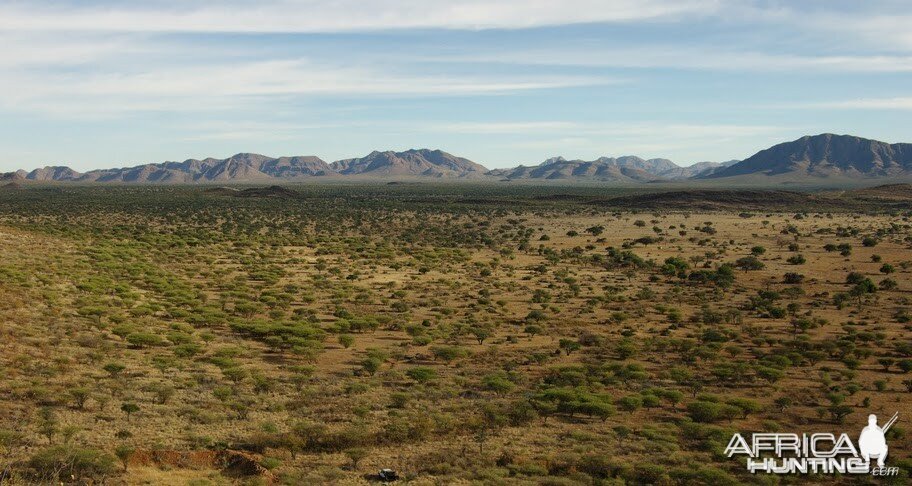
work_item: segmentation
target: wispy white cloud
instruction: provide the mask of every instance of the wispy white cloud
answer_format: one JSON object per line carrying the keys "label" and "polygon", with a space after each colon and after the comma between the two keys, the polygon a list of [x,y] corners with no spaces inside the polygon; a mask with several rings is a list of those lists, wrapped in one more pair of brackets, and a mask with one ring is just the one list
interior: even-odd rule
{"label": "wispy white cloud", "polygon": [[401,74],[365,67],[334,66],[326,63],[315,64],[307,60],[293,59],[181,68],[173,72],[162,70],[130,74],[92,75],[66,87],[66,91],[94,95],[193,96],[258,96],[314,94],[408,94],[413,95],[480,94],[597,84],[601,82],[592,77],[566,76],[544,76],[456,77]]}
{"label": "wispy white cloud", "polygon": [[862,110],[912,110],[912,97],[893,97],[889,98],[861,98],[849,100],[815,103],[805,106],[813,108],[845,109]]}
{"label": "wispy white cloud", "polygon": [[156,32],[338,32],[424,28],[464,29],[519,28],[594,22],[626,22],[638,20],[663,19],[695,14],[704,15],[714,12],[721,3],[717,0],[566,0],[559,2],[548,0],[406,0],[269,0],[254,2],[216,2],[187,0],[182,2],[145,2],[138,4],[111,2],[103,4],[79,5],[42,2],[7,2],[0,6],[0,30]]}
{"label": "wispy white cloud", "polygon": [[[615,122],[586,122],[554,120],[487,122],[459,121],[446,123],[375,120],[348,121],[341,123],[296,123],[238,120],[214,122],[181,127],[181,131],[189,134],[182,140],[189,141],[254,142],[299,140],[303,136],[310,136],[315,132],[335,129],[352,130],[381,126],[385,132],[420,133],[419,139],[434,138],[442,134],[470,135],[486,141],[485,135],[493,135],[491,139],[495,145],[511,150],[520,149],[589,160],[602,156],[640,155],[646,157],[668,157],[672,154],[702,149],[708,145],[743,142],[758,137],[776,140],[787,134],[801,133],[800,128],[779,126],[728,124],[686,124],[657,121]],[[494,162],[494,166],[514,166],[519,163],[532,164],[537,160],[521,160],[509,159],[502,163]],[[686,166],[699,160],[675,160]]]}
{"label": "wispy white cloud", "polygon": [[[897,87],[912,70],[912,15],[906,0],[786,2],[761,0],[325,0],[146,0],[138,3],[113,0],[0,0],[0,140],[9,152],[37,161],[31,149],[58,157],[80,152],[106,157],[117,144],[123,157],[150,158],[172,142],[182,151],[216,152],[228,148],[289,151],[306,142],[308,151],[348,154],[354,142],[366,151],[379,144],[400,145],[427,144],[490,155],[499,150],[505,164],[515,164],[518,152],[533,160],[542,152],[585,158],[633,153],[643,156],[666,156],[679,161],[745,156],[747,151],[806,131],[865,130],[874,136],[901,137],[901,120],[912,104]],[[853,110],[881,110],[874,116],[861,116]],[[221,124],[190,126],[212,119],[226,120]],[[777,127],[782,122],[801,126]]]}
{"label": "wispy white cloud", "polygon": [[[645,157],[668,157],[676,153],[696,153],[705,150],[707,146],[737,145],[752,140],[775,141],[788,134],[801,133],[802,129],[790,126],[724,124],[698,124],[670,123],[659,121],[603,122],[539,121],[529,122],[512,121],[508,122],[466,122],[446,124],[431,124],[415,128],[427,131],[453,131],[480,135],[493,134],[534,135],[533,139],[526,137],[501,141],[501,145],[510,149],[532,150],[548,154],[590,160],[603,156],[637,155]],[[686,165],[707,159],[701,158],[688,160],[674,160],[681,165]],[[745,154],[715,154],[716,158],[726,159]],[[537,163],[535,160],[522,162],[527,165]],[[500,166],[516,165],[517,160]]]}
{"label": "wispy white cloud", "polygon": [[831,34],[836,42],[845,39],[851,39],[857,47],[875,47],[893,51],[912,51],[912,32],[909,28],[912,23],[912,11],[910,11],[908,2],[894,2],[895,8],[891,11],[876,3],[860,2],[856,5],[863,10],[845,12],[819,11],[809,15],[802,15],[798,12],[793,12],[789,17],[795,24],[804,16],[804,25],[811,30]]}
{"label": "wispy white cloud", "polygon": [[512,133],[516,134],[540,132],[558,133],[569,132],[582,135],[609,135],[629,137],[647,137],[651,138],[671,135],[678,138],[725,137],[738,137],[779,132],[784,130],[783,126],[761,125],[716,124],[688,124],[649,122],[607,122],[543,121],[509,121],[505,122],[464,122],[429,124],[422,125],[424,130],[482,134],[487,133]]}
{"label": "wispy white cloud", "polygon": [[621,23],[710,19],[733,24],[783,26],[806,35],[826,36],[832,43],[853,46],[863,44],[895,52],[912,50],[912,13],[905,2],[882,1],[857,3],[771,2],[759,0],[498,0],[370,0],[262,0],[255,2],[232,0],[151,0],[143,2],[94,1],[87,3],[40,0],[9,0],[0,4],[0,31],[13,32],[230,33],[318,33],[392,31],[412,29],[452,29],[457,30],[518,29],[591,23]]}
{"label": "wispy white cloud", "polygon": [[56,36],[22,33],[0,32],[0,45],[7,46],[0,50],[0,68],[20,68],[49,66],[62,67],[99,62],[114,57],[121,57],[130,53],[134,53],[139,49],[137,45],[118,36],[73,36],[63,42]]}
{"label": "wispy white cloud", "polygon": [[301,59],[185,66],[160,66],[154,69],[134,72],[109,72],[79,71],[75,72],[11,71],[0,78],[0,105],[12,109],[35,110],[57,115],[104,116],[143,111],[172,111],[177,112],[239,109],[289,97],[312,96],[388,96],[405,97],[507,94],[517,92],[615,83],[619,81],[603,77],[567,75],[482,75],[460,76],[414,74],[390,71],[374,66],[340,66]]}
{"label": "wispy white cloud", "polygon": [[745,33],[748,37],[758,28],[779,28],[783,36],[791,36],[831,48],[855,51],[876,50],[895,53],[899,52],[908,53],[912,48],[912,32],[907,27],[912,24],[912,14],[907,0],[876,0],[840,2],[827,0],[817,1],[788,1],[784,2],[761,0],[736,1],[726,3],[717,13],[718,18],[728,22],[738,22],[746,26]]}
{"label": "wispy white cloud", "polygon": [[238,141],[249,142],[288,141],[300,139],[302,135],[313,131],[343,128],[350,128],[354,126],[363,126],[363,123],[294,123],[275,121],[255,121],[240,119],[181,125],[179,128],[181,133],[186,133],[180,140],[189,142],[210,141]]}
{"label": "wispy white cloud", "polygon": [[816,72],[912,72],[912,56],[875,54],[867,55],[802,55],[747,51],[730,49],[725,51],[714,46],[692,46],[670,45],[632,46],[621,48],[567,45],[560,48],[555,47],[509,51],[478,52],[446,56],[424,57],[423,62],[497,63],[573,67],[591,67],[704,70],[751,72],[775,72],[804,70]]}
{"label": "wispy white cloud", "polygon": [[516,122],[461,122],[423,125],[421,129],[425,130],[455,133],[480,134],[488,133],[493,134],[504,134],[527,133],[550,132],[560,131],[579,128],[579,124],[573,122],[557,121],[518,121]]}

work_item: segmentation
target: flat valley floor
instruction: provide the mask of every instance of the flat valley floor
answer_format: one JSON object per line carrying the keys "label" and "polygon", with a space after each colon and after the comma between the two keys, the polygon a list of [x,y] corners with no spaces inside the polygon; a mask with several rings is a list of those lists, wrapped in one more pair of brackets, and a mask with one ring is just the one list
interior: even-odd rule
{"label": "flat valley floor", "polygon": [[[897,477],[871,480],[875,484],[907,484],[912,470],[912,205],[901,194],[843,201],[844,195],[784,206],[761,195],[754,201],[664,202],[661,207],[614,204],[604,188],[500,188],[495,185],[351,185],[237,191],[196,187],[114,187],[38,186],[0,192],[0,471],[15,484],[62,481],[114,484],[357,484],[376,481],[377,470],[388,467],[413,484],[778,484],[782,478],[747,474],[743,459],[722,454],[734,432],[847,432],[854,440],[872,412],[885,420],[898,411],[901,418],[886,436]],[[869,479],[816,476],[790,482],[861,483]]]}

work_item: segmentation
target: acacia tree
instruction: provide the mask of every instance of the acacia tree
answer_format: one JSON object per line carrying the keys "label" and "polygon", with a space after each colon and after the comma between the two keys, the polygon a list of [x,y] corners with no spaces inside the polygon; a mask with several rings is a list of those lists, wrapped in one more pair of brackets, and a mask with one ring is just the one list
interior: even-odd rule
{"label": "acacia tree", "polygon": [[580,349],[581,347],[580,343],[574,340],[564,338],[559,341],[559,347],[569,356],[572,352]]}

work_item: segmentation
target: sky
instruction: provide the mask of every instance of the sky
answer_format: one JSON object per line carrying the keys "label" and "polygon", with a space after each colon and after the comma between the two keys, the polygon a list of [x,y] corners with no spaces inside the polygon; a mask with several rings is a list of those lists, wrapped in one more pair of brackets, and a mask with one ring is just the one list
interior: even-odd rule
{"label": "sky", "polygon": [[438,148],[494,168],[533,165],[553,156],[591,160],[601,156],[667,157],[680,165],[745,158],[776,143],[825,132],[852,134],[893,143],[912,141],[912,8],[908,1],[779,0],[262,0],[258,1],[214,0],[2,0],[0,14],[0,172],[60,164],[83,170],[252,152],[273,156],[316,155],[327,161],[362,156],[373,150]]}

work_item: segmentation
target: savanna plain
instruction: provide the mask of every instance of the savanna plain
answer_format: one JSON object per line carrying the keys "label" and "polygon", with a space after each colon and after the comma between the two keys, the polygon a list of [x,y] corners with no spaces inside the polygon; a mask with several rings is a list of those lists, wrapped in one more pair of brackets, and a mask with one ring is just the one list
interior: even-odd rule
{"label": "savanna plain", "polygon": [[[338,184],[243,189],[167,186],[26,186],[0,189],[0,483],[153,484],[360,484],[378,481],[377,471],[387,467],[412,484],[695,485],[834,483],[908,484],[912,467],[912,439],[906,430],[912,415],[912,194],[908,187],[814,193],[686,191],[664,196],[617,188],[481,184]],[[894,478],[749,475],[742,460],[722,453],[734,432],[847,432],[855,439],[871,412],[887,419],[897,411],[901,418],[889,431],[890,463],[900,471]]]}

